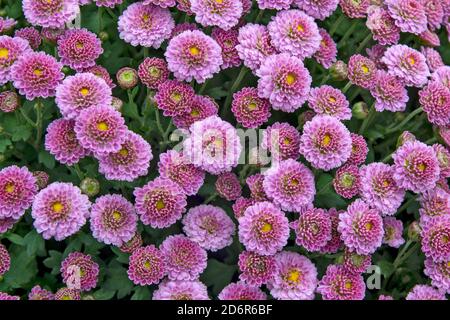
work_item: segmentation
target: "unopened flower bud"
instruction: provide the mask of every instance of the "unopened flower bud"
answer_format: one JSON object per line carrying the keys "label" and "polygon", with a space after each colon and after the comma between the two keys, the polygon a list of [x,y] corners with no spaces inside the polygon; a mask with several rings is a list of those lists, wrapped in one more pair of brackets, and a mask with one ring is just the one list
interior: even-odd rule
{"label": "unopened flower bud", "polygon": [[365,102],[361,101],[354,104],[352,110],[352,114],[354,118],[361,120],[365,119],[368,115],[369,111],[367,104]]}
{"label": "unopened flower bud", "polygon": [[418,222],[417,221],[413,221],[408,227],[408,231],[407,232],[409,240],[414,241],[418,241],[420,237],[421,229],[421,228]]}
{"label": "unopened flower bud", "polygon": [[123,105],[123,101],[120,99],[116,97],[112,97],[112,102],[111,104],[112,106],[115,110],[120,112]]}
{"label": "unopened flower bud", "polygon": [[123,89],[130,89],[136,86],[138,82],[138,74],[136,70],[128,67],[124,67],[119,70],[116,75],[119,86]]}
{"label": "unopened flower bud", "polygon": [[301,128],[303,127],[305,123],[311,120],[316,115],[314,111],[310,110],[306,110],[306,111],[300,114],[298,118],[298,127]]}
{"label": "unopened flower bud", "polygon": [[36,180],[36,183],[39,190],[43,189],[44,188],[48,185],[49,177],[49,176],[46,172],[42,171],[34,171],[33,174]]}
{"label": "unopened flower bud", "polygon": [[63,66],[62,71],[65,75],[69,75],[71,72],[70,68],[66,66]]}
{"label": "unopened flower bud", "polygon": [[4,112],[12,112],[19,108],[20,102],[19,97],[16,92],[12,91],[7,91],[0,93],[0,110]]}
{"label": "unopened flower bud", "polygon": [[404,131],[398,138],[397,143],[397,148],[398,148],[407,142],[415,141],[416,139],[416,138],[412,133],[408,131]]}
{"label": "unopened flower bud", "polygon": [[347,79],[347,66],[343,61],[339,60],[338,59],[330,68],[330,75],[333,80],[342,81],[346,79]]}
{"label": "unopened flower bud", "polygon": [[87,178],[83,179],[80,185],[80,190],[81,188],[82,192],[91,197],[92,197],[98,194],[100,189],[100,185],[98,181],[98,180],[91,178]]}
{"label": "unopened flower bud", "polygon": [[102,31],[99,33],[99,37],[102,42],[108,41],[109,39],[109,35],[106,31]]}

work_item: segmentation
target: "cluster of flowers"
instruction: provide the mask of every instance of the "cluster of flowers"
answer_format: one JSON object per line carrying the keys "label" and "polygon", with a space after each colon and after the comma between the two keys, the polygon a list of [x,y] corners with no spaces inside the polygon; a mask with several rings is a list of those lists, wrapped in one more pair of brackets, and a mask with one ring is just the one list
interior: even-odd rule
{"label": "cluster of flowers", "polygon": [[[325,84],[311,89],[312,78],[303,61],[308,57],[358,87],[369,91],[374,100],[373,112],[406,110],[409,86],[419,88],[419,102],[430,123],[436,125],[443,141],[450,146],[450,67],[445,66],[435,47],[440,44],[435,31],[443,25],[449,30],[450,5],[448,1],[424,0],[353,1],[349,0],[257,0],[258,8],[278,10],[267,25],[245,22],[243,17],[250,12],[251,2],[247,0],[145,0],[129,4],[118,19],[119,37],[132,46],[159,48],[167,40],[164,58],[146,57],[136,70],[124,67],[116,75],[122,89],[134,88],[139,78],[151,94],[145,103],[152,103],[179,128],[188,133],[182,151],[170,150],[159,154],[158,177],[134,189],[134,204],[122,195],[108,194],[97,197],[93,204],[78,186],[64,182],[47,183],[48,175],[13,165],[0,170],[0,233],[5,233],[31,208],[34,228],[46,239],[63,240],[79,231],[88,221],[94,238],[129,253],[128,277],[136,285],[158,285],[152,299],[209,299],[208,288],[198,279],[207,266],[207,251],[215,252],[231,245],[235,233],[245,249],[238,257],[239,281],[225,286],[218,299],[267,299],[267,293],[261,289],[264,284],[274,299],[313,299],[318,292],[324,299],[364,299],[366,286],[362,275],[371,263],[372,255],[383,245],[398,248],[404,244],[402,221],[394,217],[404,201],[406,190],[418,194],[420,221],[409,228],[420,235],[421,248],[426,257],[424,273],[431,279],[431,285],[416,285],[406,299],[443,299],[450,290],[450,191],[446,180],[450,175],[450,151],[442,144],[426,145],[407,131],[402,134],[397,150],[392,154],[393,164],[382,162],[365,163],[369,149],[363,135],[351,133],[343,122],[353,117],[345,92]],[[140,135],[129,130],[120,111],[121,102],[111,94],[114,84],[107,70],[95,62],[103,53],[101,39],[85,28],[63,29],[80,13],[80,6],[92,2],[73,0],[23,0],[23,9],[26,20],[34,26],[16,30],[14,37],[0,35],[0,85],[10,83],[14,89],[0,94],[1,111],[12,112],[19,107],[17,92],[28,100],[53,97],[62,117],[48,124],[44,147],[61,164],[74,167],[84,156],[98,159],[100,173],[108,180],[131,181],[147,176],[153,155],[151,145]],[[297,128],[286,122],[277,122],[265,128],[261,147],[271,153],[274,165],[265,172],[239,177],[232,171],[238,163],[243,148],[235,127],[218,116],[219,105],[209,96],[197,94],[189,82],[204,83],[225,68],[238,67],[243,63],[242,73],[249,69],[257,79],[257,87],[243,87],[232,95],[231,110],[238,124],[245,128],[258,128],[268,121],[272,109],[291,114],[307,103],[311,110],[304,112],[304,125]],[[337,60],[337,47],[330,34],[314,20],[325,20],[339,5],[349,18],[364,18],[373,38],[378,44],[367,50],[367,57],[358,53],[351,56],[347,64]],[[66,286],[54,294],[36,285],[29,294],[30,299],[81,299],[81,293],[97,287],[99,268],[94,257],[74,251],[61,264],[61,275]],[[336,169],[332,183],[337,194],[352,201],[345,210],[315,208],[316,184],[314,171],[298,160],[301,156],[313,170],[331,171]],[[220,207],[204,204],[188,208],[187,197],[196,195],[204,183],[207,174],[216,176],[216,194],[233,203],[234,220]],[[343,253],[341,261],[329,265],[321,278],[312,260],[305,255],[286,249],[291,229],[295,231],[295,243],[303,252],[326,254]],[[137,223],[158,229],[169,227],[180,221],[184,234],[169,235],[159,247],[143,243]],[[169,8],[175,7],[189,15],[202,27],[213,27],[210,36],[195,23],[176,24]],[[417,35],[424,44],[420,51],[399,43],[401,31]],[[0,276],[8,271],[11,260],[5,246],[0,245]],[[42,38],[54,43],[60,60],[39,50]],[[15,27],[15,20],[0,18],[0,33],[6,33]],[[95,5],[113,8],[123,0],[94,0]],[[68,283],[78,269],[79,287],[74,289]],[[76,74],[65,77],[63,66],[71,68]],[[243,181],[250,191],[250,197],[243,197]],[[0,292],[0,300],[19,298]],[[293,221],[287,219],[291,211],[299,217]]]}

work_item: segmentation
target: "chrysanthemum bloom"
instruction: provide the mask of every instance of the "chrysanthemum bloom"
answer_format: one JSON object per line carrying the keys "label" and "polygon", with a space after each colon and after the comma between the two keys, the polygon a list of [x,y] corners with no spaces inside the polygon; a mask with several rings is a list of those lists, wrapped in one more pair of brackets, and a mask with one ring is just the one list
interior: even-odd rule
{"label": "chrysanthemum bloom", "polygon": [[9,270],[11,261],[10,256],[6,248],[3,244],[0,243],[0,277],[1,277]]}
{"label": "chrysanthemum bloom", "polygon": [[177,9],[181,11],[186,13],[188,15],[193,15],[193,13],[191,10],[191,1],[189,0],[176,0],[177,4]]}
{"label": "chrysanthemum bloom", "polygon": [[392,296],[386,295],[380,295],[378,298],[378,300],[394,300]]}
{"label": "chrysanthemum bloom", "polygon": [[267,28],[271,37],[273,46],[279,51],[301,59],[311,57],[320,47],[321,38],[318,27],[312,18],[303,12],[302,11],[293,9],[278,12],[269,23]]}
{"label": "chrysanthemum bloom", "polygon": [[308,70],[304,66],[301,60],[285,53],[272,55],[266,58],[255,74],[259,77],[258,84],[258,93],[260,97],[269,99],[274,110],[281,110],[285,112],[292,112],[301,107],[303,103],[307,100],[312,80]]}
{"label": "chrysanthemum bloom", "polygon": [[372,34],[373,39],[377,41],[382,45],[390,45],[397,44],[400,38],[400,29],[396,26],[394,21],[385,8],[377,6],[370,6],[367,12],[368,14],[366,24]]}
{"label": "chrysanthemum bloom", "polygon": [[221,119],[217,116],[211,116],[205,119],[195,122],[190,128],[190,135],[183,143],[183,151],[189,161],[196,166],[212,174],[216,175],[224,172],[228,172],[238,164],[238,160],[241,152],[242,147],[236,129],[229,123]]}
{"label": "chrysanthemum bloom", "polygon": [[33,287],[28,295],[28,300],[54,300],[54,294],[50,291],[42,288],[38,285],[37,285]]}
{"label": "chrysanthemum bloom", "polygon": [[115,110],[121,112],[124,103],[120,98],[114,97],[112,97],[111,107]]}
{"label": "chrysanthemum bloom", "polygon": [[60,28],[64,27],[66,23],[70,22],[75,19],[79,12],[78,0],[54,0],[50,1],[46,0],[23,0],[22,7],[25,17],[30,24],[41,26],[43,27]]}
{"label": "chrysanthemum bloom", "polygon": [[233,94],[233,99],[231,109],[238,123],[240,123],[243,127],[248,128],[257,128],[268,120],[270,116],[270,104],[268,100],[263,98],[258,97],[258,93],[256,88],[246,87]]}
{"label": "chrysanthemum bloom", "polygon": [[[62,262],[60,271],[64,282],[67,286],[69,281],[70,283],[75,277],[79,277],[79,288],[74,288],[83,291],[88,291],[96,287],[99,273],[99,265],[94,261],[93,261],[91,256],[84,254],[80,252],[71,252]],[[74,284],[78,286],[78,283]],[[77,278],[75,282],[78,280]]]}
{"label": "chrysanthemum bloom", "polygon": [[159,109],[163,110],[163,116],[179,116],[186,113],[190,112],[192,107],[191,105],[195,95],[195,92],[193,88],[187,84],[174,80],[168,80],[159,85],[158,90],[154,98],[156,102]]}
{"label": "chrysanthemum bloom", "polygon": [[186,199],[186,195],[181,187],[171,180],[159,177],[151,181],[141,188],[137,188],[133,191],[136,198],[135,208],[140,217],[141,221],[146,225],[149,225],[154,228],[165,228],[171,225],[181,218],[187,204]]}
{"label": "chrysanthemum bloom", "polygon": [[401,81],[394,75],[390,74],[383,70],[377,70],[375,74],[370,92],[375,99],[375,107],[376,111],[381,112],[384,110],[387,110],[393,112],[404,111],[406,107],[406,103],[409,101],[408,93],[402,81]]}
{"label": "chrysanthemum bloom", "polygon": [[445,292],[442,292],[435,288],[431,286],[427,285],[415,285],[408,294],[405,299],[408,300],[447,300],[445,296]]}
{"label": "chrysanthemum bloom", "polygon": [[343,245],[342,239],[341,239],[339,231],[337,230],[339,221],[339,215],[344,212],[343,210],[339,210],[339,211],[334,208],[332,208],[328,210],[328,214],[330,218],[331,222],[331,238],[326,244],[326,245],[320,248],[320,252],[326,254],[332,254],[337,252]]}
{"label": "chrysanthemum bloom", "polygon": [[368,57],[370,59],[374,62],[377,69],[380,70],[384,70],[386,69],[386,65],[382,62],[381,63],[381,58],[383,57],[385,52],[387,48],[386,46],[379,44],[375,44],[365,50]]}
{"label": "chrysanthemum bloom", "polygon": [[446,12],[450,7],[447,2],[442,2],[438,0],[426,0],[422,2],[424,7],[427,19],[427,23],[431,30],[435,30],[440,28],[442,23],[444,22],[444,18],[448,18],[449,12]]}
{"label": "chrysanthemum bloom", "polygon": [[344,251],[342,267],[347,271],[350,273],[359,274],[364,273],[371,264],[371,255],[361,255],[347,248],[346,247]]}
{"label": "chrysanthemum bloom", "polygon": [[225,200],[231,201],[235,200],[241,196],[242,190],[239,179],[234,173],[230,172],[226,172],[219,175],[215,183],[215,187],[217,192],[221,197],[227,199]]}
{"label": "chrysanthemum bloom", "polygon": [[164,254],[152,244],[147,246],[138,248],[131,254],[129,261],[129,265],[127,273],[129,278],[134,284],[144,286],[158,283],[167,273],[167,266]]}
{"label": "chrysanthemum bloom", "polygon": [[363,300],[365,295],[365,289],[366,287],[362,275],[356,273],[352,273],[346,270],[343,266],[333,265],[329,265],[325,274],[318,284],[317,290],[322,296],[323,300]]}
{"label": "chrysanthemum bloom", "polygon": [[425,56],[430,72],[433,72],[440,67],[444,66],[444,63],[441,56],[438,51],[432,48],[425,47],[421,47],[421,53]]}
{"label": "chrysanthemum bloom", "polygon": [[310,121],[305,124],[303,130],[303,134],[300,141],[300,151],[308,162],[310,162],[313,167],[327,171],[340,166],[348,160],[352,151],[352,141],[349,130],[336,118],[326,115],[317,115]]}
{"label": "chrysanthemum bloom", "polygon": [[208,79],[212,78],[215,73],[218,73],[223,62],[222,57],[222,50],[218,43],[209,36],[198,30],[191,31],[187,30],[171,39],[165,52],[165,56],[168,64],[168,68],[178,80],[189,82],[194,79],[199,83],[203,83]]}
{"label": "chrysanthemum bloom", "polygon": [[302,10],[312,17],[319,20],[323,20],[328,17],[336,10],[339,0],[294,0],[293,3]]}
{"label": "chrysanthemum bloom", "polygon": [[355,54],[350,57],[348,64],[348,77],[350,81],[354,84],[366,89],[370,88],[373,84],[373,81],[377,70],[374,62],[370,59],[359,54]]}
{"label": "chrysanthemum bloom", "polygon": [[371,3],[371,1],[369,0],[362,0],[358,1],[350,0],[339,0],[339,4],[344,14],[348,16],[350,18],[365,18],[367,13],[367,10]]}
{"label": "chrysanthemum bloom", "polygon": [[25,95],[27,100],[32,100],[38,97],[46,98],[54,96],[56,87],[64,77],[64,75],[61,71],[63,66],[54,57],[42,52],[26,52],[21,54],[20,58],[14,63],[10,69],[10,73],[11,79],[14,83],[14,87],[19,90],[20,94]]}
{"label": "chrysanthemum bloom", "polygon": [[308,103],[311,108],[318,114],[323,114],[333,116],[340,120],[349,120],[352,115],[351,111],[349,107],[349,103],[344,94],[338,89],[336,89],[328,85],[323,85],[316,88],[312,88],[308,99]]}
{"label": "chrysanthemum bloom", "polygon": [[168,236],[163,242],[160,247],[161,252],[166,257],[168,276],[170,280],[196,280],[206,267],[207,263],[207,252],[198,244],[184,235],[179,234],[179,235]]}
{"label": "chrysanthemum bloom", "polygon": [[238,266],[241,272],[239,276],[240,279],[248,284],[253,285],[258,287],[269,282],[274,276],[277,271],[277,268],[274,256],[266,256],[260,255],[254,252],[247,251],[243,251],[239,256]]}
{"label": "chrysanthemum bloom", "polygon": [[170,179],[179,185],[187,195],[195,195],[203,184],[205,176],[205,172],[188,162],[186,158],[180,153],[174,150],[168,150],[167,152],[160,154],[160,159],[158,165],[159,174],[163,178]]}
{"label": "chrysanthemum bloom", "polygon": [[152,300],[210,300],[208,294],[207,287],[201,282],[197,280],[191,281],[175,281],[167,280],[160,283],[158,289],[153,292]]}
{"label": "chrysanthemum bloom", "polygon": [[94,106],[110,106],[112,99],[112,93],[111,89],[105,81],[91,73],[78,73],[73,76],[67,77],[56,89],[56,96],[55,101],[59,108],[64,118],[69,119],[73,119],[77,118],[81,110]]}
{"label": "chrysanthemum bloom", "polygon": [[237,25],[242,14],[243,8],[242,2],[239,0],[223,0],[219,1],[211,0],[191,0],[191,6],[190,8],[195,15],[195,21],[205,27],[212,26],[220,27],[221,29],[228,30]]}
{"label": "chrysanthemum bloom", "polygon": [[[239,197],[232,206],[233,212],[235,216],[235,217],[238,221],[244,214],[247,208],[255,204],[255,200],[251,198]],[[1,232],[1,228],[0,230]]]}
{"label": "chrysanthemum bloom", "polygon": [[290,124],[283,122],[275,122],[274,124],[268,127],[263,131],[263,135],[261,144],[261,148],[270,151],[273,159],[275,161],[290,159],[297,159],[300,154],[299,150],[300,140],[300,134],[298,130]]}
{"label": "chrysanthemum bloom", "polygon": [[278,11],[282,10],[289,9],[293,1],[294,0],[257,0],[257,4],[259,9],[261,10],[268,9],[274,9]]}
{"label": "chrysanthemum bloom", "polygon": [[419,210],[420,216],[420,220],[421,224],[425,224],[432,219],[436,217],[448,214],[450,211],[450,195],[444,190],[439,187],[433,189],[422,193],[419,199],[421,207]]}
{"label": "chrysanthemum bloom", "polygon": [[4,219],[6,218],[19,219],[31,205],[34,197],[37,192],[36,180],[32,173],[25,167],[20,167],[13,165],[3,168],[0,172],[0,218]]}
{"label": "chrysanthemum bloom", "polygon": [[266,300],[267,296],[261,289],[255,286],[250,285],[243,282],[239,282],[237,283],[231,283],[224,287],[222,291],[219,293],[218,298],[220,300]]}
{"label": "chrysanthemum bloom", "polygon": [[151,146],[146,140],[136,133],[129,131],[123,132],[124,139],[119,150],[118,151],[99,155],[97,157],[99,161],[99,172],[105,175],[108,180],[132,181],[141,176],[147,175],[150,162],[153,158]]}
{"label": "chrysanthemum bloom", "polygon": [[138,218],[135,212],[133,205],[120,195],[115,194],[113,195],[105,195],[97,198],[91,209],[90,224],[93,237],[99,241],[117,246],[121,246],[125,243],[131,240],[136,233],[137,229],[137,222]]}
{"label": "chrysanthemum bloom", "polygon": [[419,91],[419,101],[423,109],[427,115],[428,121],[439,126],[444,126],[450,123],[450,89],[440,83],[436,81],[429,81],[425,87]]}
{"label": "chrysanthemum bloom", "polygon": [[55,293],[54,298],[56,300],[81,300],[81,296],[80,291],[76,289],[71,289],[66,287],[62,287],[64,288],[61,288]]}
{"label": "chrysanthemum bloom", "polygon": [[73,69],[79,71],[91,67],[95,65],[95,60],[103,53],[103,49],[101,45],[101,40],[93,33],[83,28],[81,29],[69,29],[62,35],[58,38],[58,54],[61,58],[61,63],[68,66]]}
{"label": "chrysanthemum bloom", "polygon": [[360,165],[364,163],[366,159],[369,150],[368,149],[367,144],[363,136],[357,134],[351,133],[352,145],[350,158],[349,156],[348,160],[347,160],[349,164]]}
{"label": "chrysanthemum bloom", "polygon": [[140,233],[136,232],[134,236],[129,241],[125,243],[121,246],[119,248],[122,252],[127,253],[132,253],[143,245],[143,242],[142,237]]}
{"label": "chrysanthemum bloom", "polygon": [[383,243],[395,248],[399,248],[405,241],[402,236],[403,230],[403,224],[401,220],[398,220],[392,217],[384,217],[383,220],[385,235],[384,233]]}
{"label": "chrysanthemum bloom", "polygon": [[124,1],[122,0],[93,0],[98,7],[107,7],[112,8],[119,4],[120,4]]}
{"label": "chrysanthemum bloom", "polygon": [[0,93],[0,110],[7,113],[16,111],[20,106],[20,99],[18,94],[14,91],[5,91]]}
{"label": "chrysanthemum bloom", "polygon": [[337,52],[337,48],[336,44],[326,30],[322,28],[319,28],[319,33],[322,38],[319,49],[317,50],[313,56],[325,69],[329,69],[336,60]]}
{"label": "chrysanthemum bloom", "polygon": [[0,292],[0,301],[13,300],[20,300],[20,297],[18,296],[9,295],[9,294],[2,292]]}
{"label": "chrysanthemum bloom", "polygon": [[437,216],[429,220],[422,225],[422,230],[421,234],[422,240],[422,251],[426,257],[431,258],[436,262],[450,261],[450,215],[446,214],[445,215]]}
{"label": "chrysanthemum bloom", "polygon": [[381,61],[387,65],[388,73],[398,77],[408,86],[412,86],[421,87],[427,83],[430,74],[429,69],[426,63],[426,58],[420,52],[405,45],[394,45],[387,49],[384,56]]}
{"label": "chrysanthemum bloom", "polygon": [[42,28],[41,33],[42,38],[47,41],[53,44],[56,44],[60,36],[64,34],[65,30],[66,29],[60,28]]}
{"label": "chrysanthemum bloom", "polygon": [[33,175],[36,179],[36,183],[37,187],[39,190],[44,188],[48,185],[49,179],[49,175],[47,172],[43,171],[35,171],[34,170]]}
{"label": "chrysanthemum bloom", "polygon": [[151,4],[165,8],[172,7],[176,5],[176,1],[174,0],[143,0],[143,4],[146,5],[151,5]]}
{"label": "chrysanthemum bloom", "polygon": [[76,120],[74,129],[78,140],[81,146],[93,152],[98,156],[113,152],[119,152],[127,137],[127,129],[125,122],[120,113],[109,106],[104,106],[100,105],[91,107],[80,112],[80,113]]}
{"label": "chrysanthemum bloom", "polygon": [[444,292],[450,293],[450,265],[448,261],[438,262],[434,262],[432,258],[427,258],[424,263],[425,265],[424,273],[431,279],[431,284],[439,289]]}
{"label": "chrysanthemum bloom", "polygon": [[347,207],[347,211],[339,215],[339,221],[338,230],[340,233],[345,245],[351,250],[355,250],[358,254],[362,254],[366,255],[375,252],[377,248],[381,246],[384,233],[382,217],[376,209],[372,209],[364,201],[357,199]]}
{"label": "chrysanthemum bloom", "polygon": [[426,30],[418,35],[418,37],[421,43],[427,46],[434,47],[439,47],[440,45],[440,41],[439,37],[436,33],[429,30]]}
{"label": "chrysanthemum bloom", "polygon": [[84,225],[89,214],[90,203],[88,197],[82,194],[79,188],[70,183],[54,182],[38,193],[35,198],[32,207],[32,216],[34,219],[34,226],[39,234],[40,232],[45,240],[53,237],[58,241],[62,240],[78,231]]}
{"label": "chrysanthemum bloom", "polygon": [[19,219],[9,218],[0,218],[0,234],[2,234],[6,232],[14,226],[14,225],[18,220]]}
{"label": "chrysanthemum bloom", "polygon": [[264,175],[259,173],[247,177],[246,182],[247,185],[250,190],[251,196],[254,200],[259,201],[268,201],[268,198],[264,190],[263,182],[264,180]]}
{"label": "chrysanthemum bloom", "polygon": [[100,78],[102,78],[108,85],[111,89],[115,88],[116,86],[113,82],[109,73],[105,67],[99,65],[95,65],[95,66],[85,69],[84,72],[89,72]]}
{"label": "chrysanthemum bloom", "polygon": [[253,251],[262,255],[272,255],[281,250],[287,243],[289,235],[289,225],[288,220],[284,213],[281,211],[270,202],[258,202],[246,209],[244,216],[239,219],[239,239],[248,251]]}
{"label": "chrysanthemum bloom", "polygon": [[398,148],[392,156],[394,163],[394,170],[393,177],[399,187],[418,193],[434,188],[440,175],[439,161],[433,148],[418,141],[411,142],[408,142]]}
{"label": "chrysanthemum bloom", "polygon": [[7,18],[1,17],[0,18],[0,34],[6,33],[12,29],[17,23],[14,19],[6,17]]}
{"label": "chrysanthemum bloom", "polygon": [[154,47],[152,48],[158,49],[164,40],[170,38],[172,30],[175,24],[170,12],[167,8],[162,8],[158,6],[150,5],[145,5],[141,2],[130,4],[119,18],[118,23],[119,37],[133,46]]}
{"label": "chrysanthemum bloom", "polygon": [[190,111],[173,117],[172,119],[174,123],[177,128],[184,129],[188,129],[194,122],[205,119],[210,116],[217,115],[219,106],[217,104],[214,99],[208,96],[195,95],[192,99],[189,105],[191,107]]}
{"label": "chrysanthemum bloom", "polygon": [[20,29],[16,30],[15,34],[15,37],[19,37],[28,41],[29,44],[32,49],[37,50],[42,40],[41,36],[38,30],[32,27],[27,27]]}
{"label": "chrysanthemum bloom", "polygon": [[436,143],[431,146],[435,150],[437,158],[439,162],[440,172],[440,177],[442,178],[446,178],[450,177],[450,151],[444,146],[440,144]]}
{"label": "chrysanthemum bloom", "polygon": [[166,61],[164,59],[151,57],[153,58],[145,58],[138,68],[138,75],[141,81],[144,85],[150,89],[156,90],[160,84],[168,80],[169,74]]}
{"label": "chrysanthemum bloom", "polygon": [[47,129],[47,133],[45,137],[45,149],[54,156],[56,160],[63,164],[72,165],[76,163],[81,159],[89,154],[88,150],[82,147],[76,137],[74,129],[75,124],[75,120],[57,119],[50,123]]}
{"label": "chrysanthemum bloom", "polygon": [[331,238],[331,220],[326,210],[318,208],[312,208],[307,210],[300,215],[299,219],[290,224],[295,231],[296,235],[296,244],[304,247],[307,251],[312,252],[319,251]]}
{"label": "chrysanthemum bloom", "polygon": [[359,170],[357,166],[352,164],[346,164],[338,169],[333,180],[333,186],[337,194],[343,197],[343,198],[350,199],[359,193],[361,187]]}
{"label": "chrysanthemum bloom", "polygon": [[415,34],[419,34],[423,32],[427,29],[427,19],[426,15],[425,8],[422,1],[418,0],[386,0],[385,3],[389,12],[390,16],[394,19],[395,23],[400,29],[402,32],[406,32]]}
{"label": "chrysanthemum bloom", "polygon": [[431,76],[431,81],[436,81],[444,85],[448,88],[450,89],[450,66],[444,66],[440,67],[433,72]]}
{"label": "chrysanthemum bloom", "polygon": [[191,31],[195,30],[199,30],[199,28],[197,24],[195,23],[183,22],[175,25],[174,29],[172,31],[171,38],[176,36],[180,34],[185,31],[189,30]]}
{"label": "chrysanthemum bloom", "polygon": [[405,193],[403,189],[398,186],[393,176],[394,172],[394,167],[381,163],[372,163],[360,168],[360,194],[362,199],[368,204],[379,211],[383,215],[394,215],[403,201]]}
{"label": "chrysanthemum bloom", "polygon": [[232,243],[235,230],[235,226],[233,222],[223,209],[210,205],[200,205],[190,209],[184,217],[182,221],[183,225],[183,230],[189,238],[197,243],[206,250],[215,251],[225,248]]}
{"label": "chrysanthemum bloom", "polygon": [[236,49],[236,45],[238,44],[238,29],[231,29],[226,31],[222,29],[218,28],[214,28],[210,36],[218,43],[222,50],[222,58],[223,62],[220,68],[224,69],[239,66],[242,62],[240,58]]}
{"label": "chrysanthemum bloom", "polygon": [[264,190],[269,199],[283,210],[290,211],[299,212],[301,208],[310,204],[314,201],[315,189],[314,176],[310,169],[301,163],[291,159],[287,159],[274,166],[265,172],[265,177],[263,183]]}
{"label": "chrysanthemum bloom", "polygon": [[249,68],[254,72],[258,69],[265,59],[269,56],[276,53],[276,49],[272,45],[269,33],[266,26],[250,23],[239,28],[238,40],[239,44],[235,47],[241,60],[243,60],[244,65]]}
{"label": "chrysanthemum bloom", "polygon": [[406,143],[406,142],[410,142],[415,141],[417,140],[415,136],[411,132],[404,130],[399,136],[397,140],[397,147],[399,147]]}

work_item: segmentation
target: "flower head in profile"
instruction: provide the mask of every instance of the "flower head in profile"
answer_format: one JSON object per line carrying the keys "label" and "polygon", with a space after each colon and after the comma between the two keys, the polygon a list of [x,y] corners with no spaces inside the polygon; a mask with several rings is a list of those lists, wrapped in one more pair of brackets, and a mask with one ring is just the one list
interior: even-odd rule
{"label": "flower head in profile", "polygon": [[384,231],[383,243],[385,243],[390,246],[396,248],[400,247],[405,241],[402,236],[403,230],[403,224],[401,220],[396,219],[392,217],[385,217],[384,219],[383,217],[383,222],[385,233]]}

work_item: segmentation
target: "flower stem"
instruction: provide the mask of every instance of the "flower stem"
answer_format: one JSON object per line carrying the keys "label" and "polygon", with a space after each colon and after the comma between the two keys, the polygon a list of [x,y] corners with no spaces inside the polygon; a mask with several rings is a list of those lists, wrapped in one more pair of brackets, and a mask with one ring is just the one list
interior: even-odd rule
{"label": "flower stem", "polygon": [[36,109],[36,130],[35,149],[38,150],[39,150],[41,138],[42,138],[42,130],[43,125],[42,121],[43,111],[44,105],[39,101],[38,101],[35,107]]}
{"label": "flower stem", "polygon": [[342,91],[344,94],[349,90],[352,85],[352,84],[349,80],[347,83],[342,90]]}
{"label": "flower stem", "polygon": [[27,123],[34,127],[35,128],[37,127],[36,123],[30,119],[23,109],[24,108],[19,108],[19,110],[21,114]]}
{"label": "flower stem", "polygon": [[368,126],[375,116],[376,112],[374,105],[374,103],[370,108],[368,116],[365,118],[359,130],[359,134],[362,135]]}
{"label": "flower stem", "polygon": [[388,134],[399,130],[405,125],[413,118],[417,115],[421,113],[423,111],[422,107],[419,107],[408,115],[405,119],[396,126],[392,128],[387,130],[386,133]]}
{"label": "flower stem", "polygon": [[264,10],[261,10],[260,8],[258,15],[256,17],[254,22],[255,24],[259,22],[262,18],[264,14]]}
{"label": "flower stem", "polygon": [[218,195],[216,191],[215,193],[214,193],[207,198],[204,202],[204,204],[207,204],[215,200],[215,199]]}
{"label": "flower stem", "polygon": [[99,8],[98,6],[98,19],[99,31],[100,33],[103,29],[103,17],[104,7],[100,6]]}
{"label": "flower stem", "polygon": [[77,163],[73,165],[73,167],[80,181],[83,180],[84,176],[84,175],[78,164],[79,163]]}
{"label": "flower stem", "polygon": [[117,20],[117,16],[113,11],[111,8],[107,7],[105,7],[106,11],[111,17],[113,20]]}
{"label": "flower stem", "polygon": [[222,117],[225,115],[231,103],[232,98],[233,94],[239,86],[241,82],[245,76],[248,71],[248,69],[244,67],[242,67],[237,77],[232,86],[226,99],[224,103],[223,108],[221,113]]}
{"label": "flower stem", "polygon": [[157,107],[154,108],[155,112],[155,118],[157,126],[158,129],[162,138],[164,138],[165,131],[164,130],[161,124],[160,118],[159,111]]}
{"label": "flower stem", "polygon": [[349,29],[348,27],[348,29],[341,39],[339,41],[337,45],[337,47],[341,47],[343,43],[347,40],[354,31],[355,29],[358,25],[357,23],[353,23]]}
{"label": "flower stem", "polygon": [[356,53],[362,52],[361,51],[368,43],[372,38],[372,34],[370,31],[369,34],[365,37],[356,50]]}
{"label": "flower stem", "polygon": [[333,35],[341,23],[345,20],[345,17],[342,13],[339,17],[331,27],[329,32],[330,36],[334,36]]}

